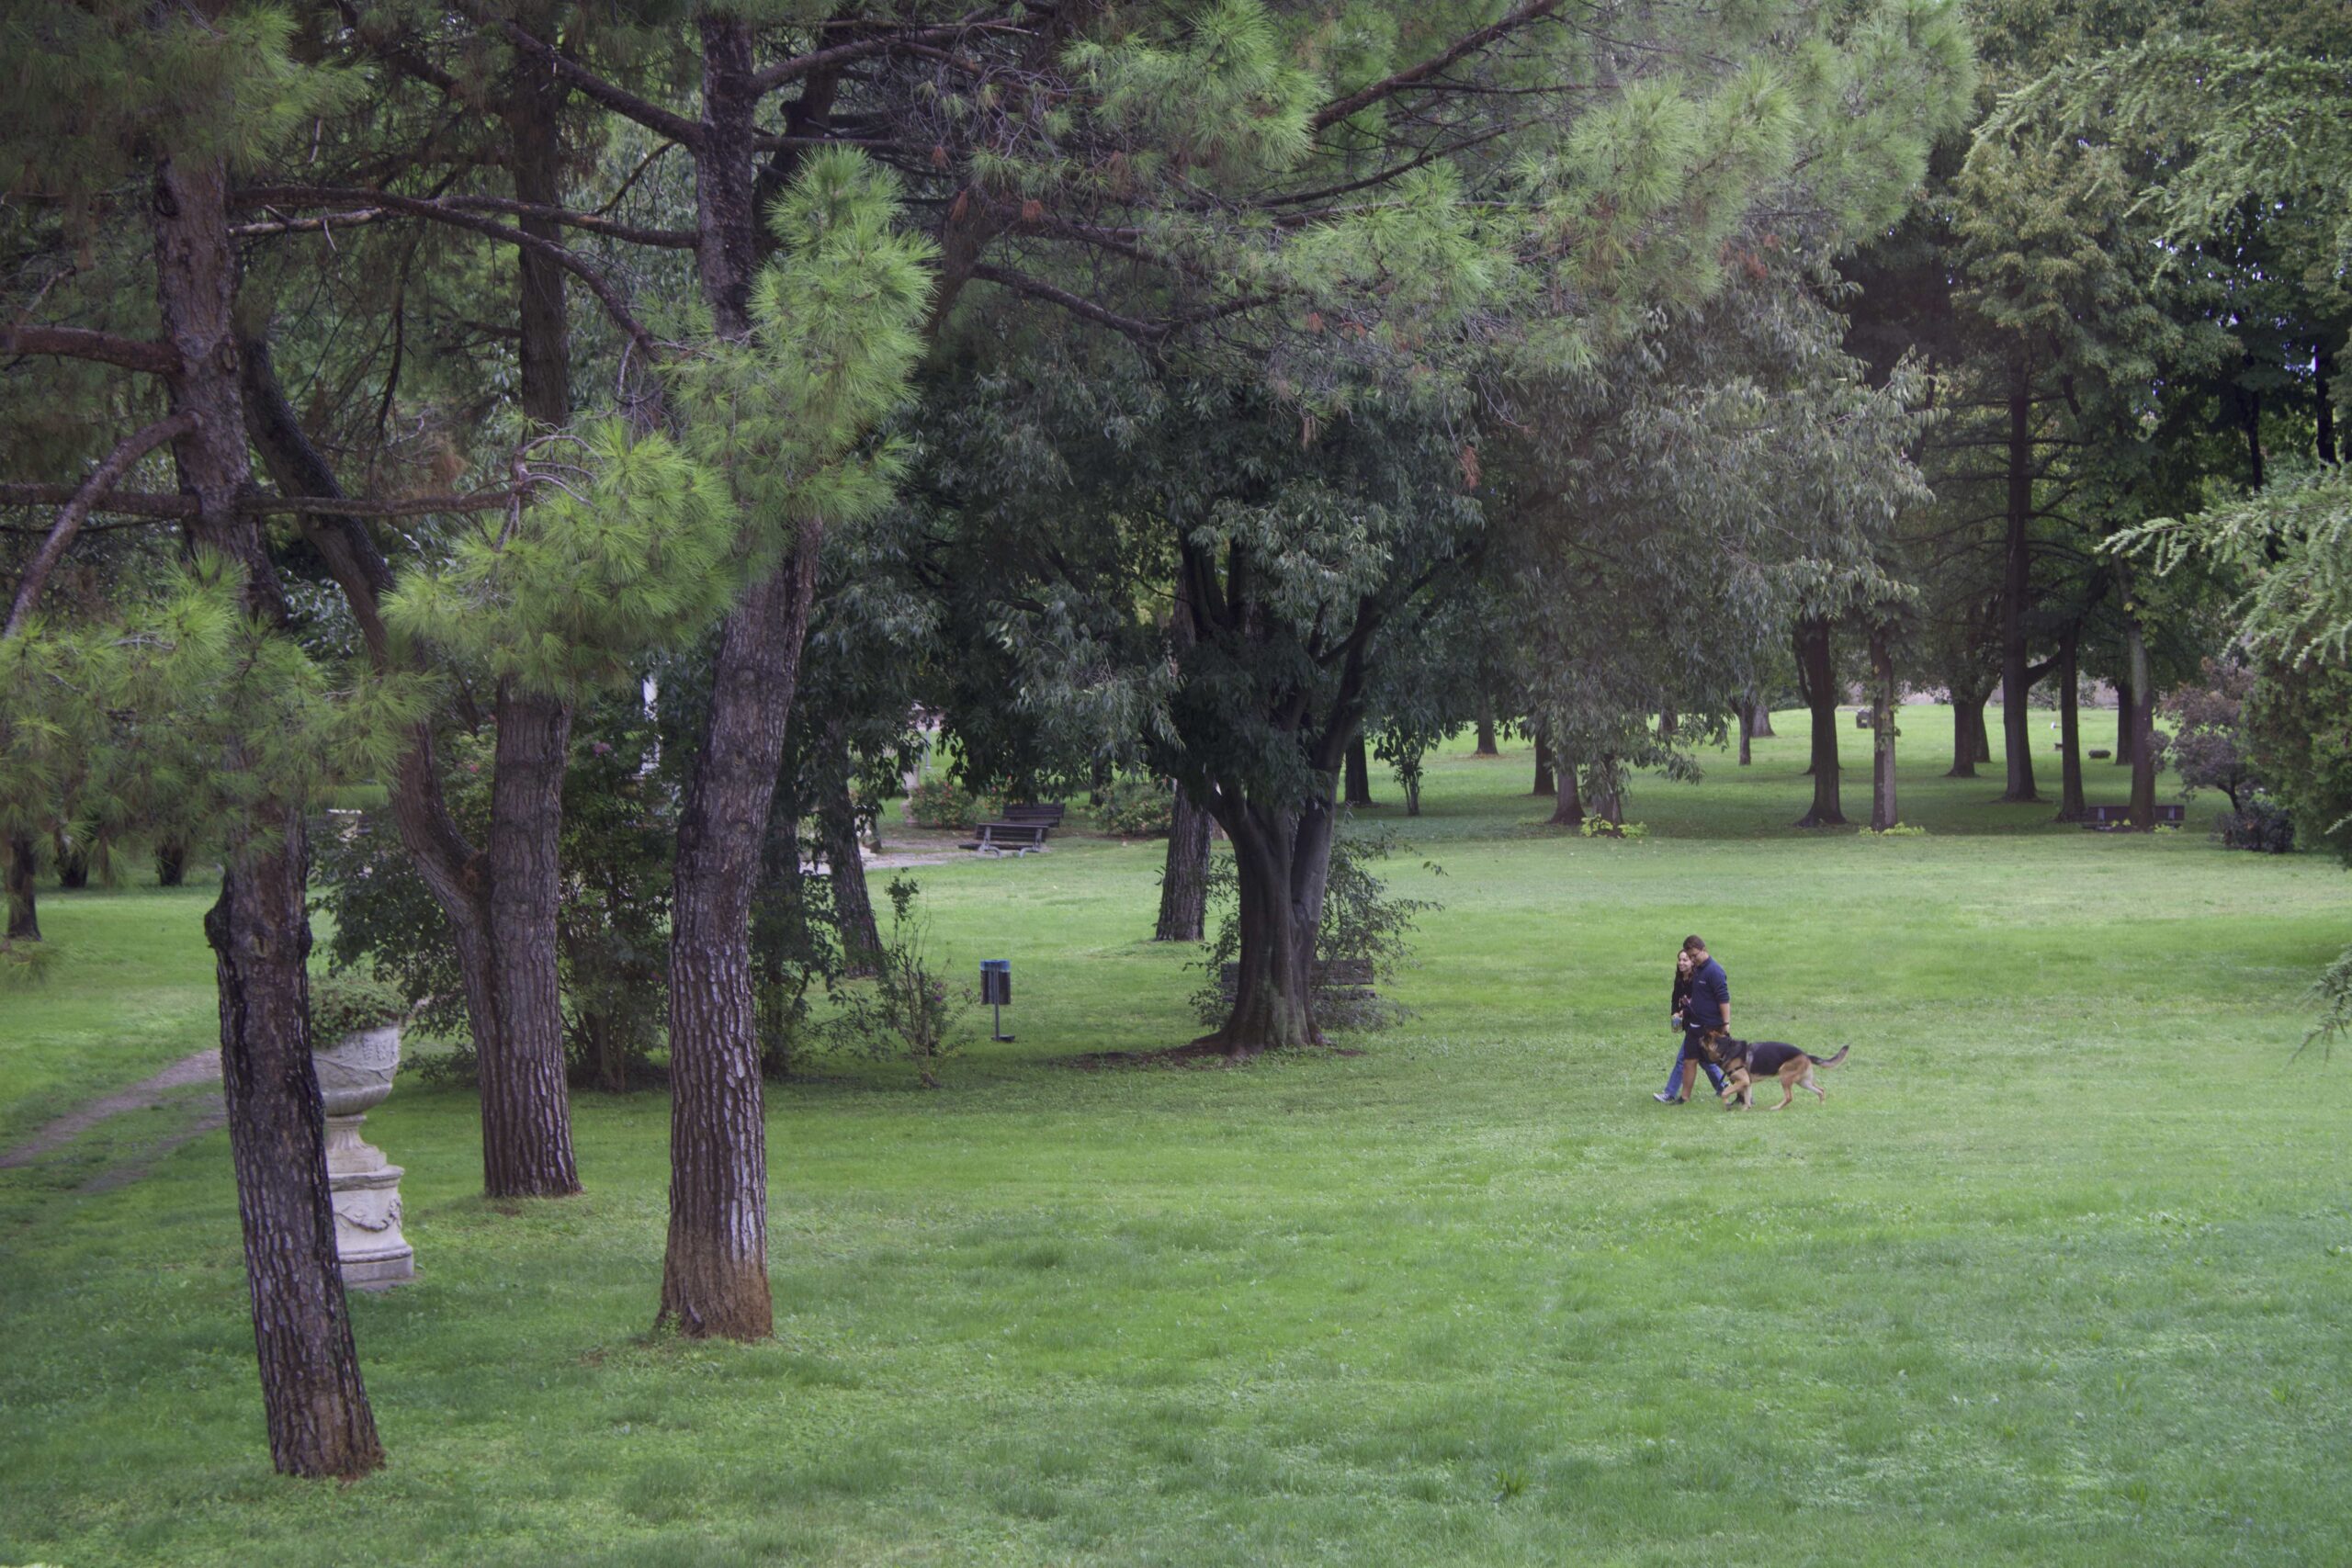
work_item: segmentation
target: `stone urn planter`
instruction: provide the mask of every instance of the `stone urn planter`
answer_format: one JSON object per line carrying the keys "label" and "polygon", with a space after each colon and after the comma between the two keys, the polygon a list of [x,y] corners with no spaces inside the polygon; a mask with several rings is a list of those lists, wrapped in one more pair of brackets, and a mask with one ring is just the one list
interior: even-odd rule
{"label": "stone urn planter", "polygon": [[403,1172],[360,1135],[365,1114],[390,1095],[400,1057],[401,1028],[395,1023],[345,1034],[332,1044],[313,1051],[313,1061],[326,1114],[325,1147],[341,1270],[346,1287],[381,1290],[413,1279],[413,1249],[402,1235],[399,1182]]}

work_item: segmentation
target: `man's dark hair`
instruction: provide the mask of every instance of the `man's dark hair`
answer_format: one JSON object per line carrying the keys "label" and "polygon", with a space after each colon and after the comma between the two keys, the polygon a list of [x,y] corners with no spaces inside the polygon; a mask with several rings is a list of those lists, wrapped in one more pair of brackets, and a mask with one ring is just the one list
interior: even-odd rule
{"label": "man's dark hair", "polygon": [[1706,943],[1700,936],[1693,934],[1686,938],[1682,945],[1683,950],[1687,952],[1699,952],[1706,949]]}

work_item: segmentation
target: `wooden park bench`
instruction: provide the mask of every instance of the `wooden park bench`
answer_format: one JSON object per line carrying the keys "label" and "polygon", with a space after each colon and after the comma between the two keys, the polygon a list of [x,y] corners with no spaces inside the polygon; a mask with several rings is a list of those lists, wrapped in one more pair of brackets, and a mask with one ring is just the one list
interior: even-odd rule
{"label": "wooden park bench", "polygon": [[[2098,805],[2087,807],[2081,825],[2086,829],[2095,830],[2113,830],[2130,827],[2130,807],[2122,805]],[[2154,808],[2154,820],[2157,825],[2182,826],[2185,822],[2185,806],[2180,803],[2158,803]]]}
{"label": "wooden park bench", "polygon": [[989,821],[976,824],[974,840],[962,842],[959,848],[989,855],[1000,855],[1008,852],[1023,854],[1045,850],[1048,828],[1042,822]]}
{"label": "wooden park bench", "polygon": [[1013,823],[1038,823],[1049,829],[1061,827],[1065,814],[1065,804],[1061,802],[1008,804],[1002,809],[1002,820]]}

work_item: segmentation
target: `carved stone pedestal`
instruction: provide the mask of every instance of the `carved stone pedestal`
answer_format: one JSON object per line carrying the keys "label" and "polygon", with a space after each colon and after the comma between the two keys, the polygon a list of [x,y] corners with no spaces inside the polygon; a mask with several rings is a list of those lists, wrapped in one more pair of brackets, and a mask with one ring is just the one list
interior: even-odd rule
{"label": "carved stone pedestal", "polygon": [[413,1250],[401,1233],[401,1203],[398,1186],[403,1169],[390,1164],[380,1150],[364,1141],[360,1134],[363,1113],[326,1118],[326,1151],[334,1218],[337,1251],[346,1287],[379,1290],[414,1279]]}
{"label": "carved stone pedestal", "polygon": [[385,1289],[414,1278],[413,1250],[401,1235],[401,1168],[390,1164],[381,1151],[364,1141],[359,1131],[366,1112],[389,1096],[399,1059],[401,1032],[395,1026],[350,1035],[313,1055],[326,1115],[325,1147],[341,1270],[347,1288]]}

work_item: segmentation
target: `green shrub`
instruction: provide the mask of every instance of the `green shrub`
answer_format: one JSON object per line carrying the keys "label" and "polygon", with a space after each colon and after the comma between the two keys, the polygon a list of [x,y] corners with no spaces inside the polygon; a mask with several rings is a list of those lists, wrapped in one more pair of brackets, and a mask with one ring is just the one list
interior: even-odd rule
{"label": "green shrub", "polygon": [[839,1043],[879,1059],[903,1059],[911,1065],[924,1088],[937,1088],[939,1065],[964,1047],[972,1032],[964,1021],[973,1003],[968,994],[956,992],[932,969],[928,919],[915,908],[920,886],[913,879],[899,875],[887,886],[892,914],[871,978],[841,982],[833,997],[841,1010],[832,1029]]}
{"label": "green shrub", "polygon": [[393,986],[346,971],[313,977],[309,990],[313,1049],[330,1048],[349,1036],[402,1022],[410,1009]]}
{"label": "green shrub", "polygon": [[975,822],[976,798],[945,774],[924,777],[910,794],[907,803],[908,817],[917,827],[933,829],[963,828]]}
{"label": "green shrub", "polygon": [[1103,832],[1121,838],[1165,837],[1172,829],[1173,790],[1168,781],[1137,775],[1126,775],[1114,779],[1104,793],[1096,815]]}

